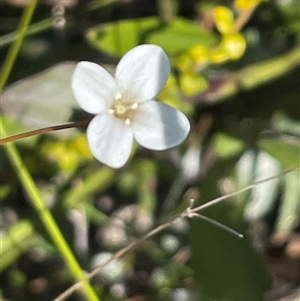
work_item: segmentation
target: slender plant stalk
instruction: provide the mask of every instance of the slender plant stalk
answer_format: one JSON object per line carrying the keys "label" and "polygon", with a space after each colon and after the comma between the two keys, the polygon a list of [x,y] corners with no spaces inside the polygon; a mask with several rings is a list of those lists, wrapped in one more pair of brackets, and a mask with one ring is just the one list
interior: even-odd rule
{"label": "slender plant stalk", "polygon": [[66,129],[83,126],[88,124],[90,120],[89,118],[89,120],[79,121],[74,122],[66,124],[51,126],[38,129],[10,136],[9,136],[5,138],[0,138],[0,145],[10,142],[16,141],[21,139],[26,138],[33,136],[47,133],[60,130]]}
{"label": "slender plant stalk", "polygon": [[[194,199],[190,199],[190,206],[169,221],[158,226],[149,232],[141,238],[131,243],[123,248],[117,252],[112,256],[105,262],[97,267],[92,271],[90,273],[86,274],[86,278],[90,280],[102,270],[106,266],[114,260],[122,258],[138,247],[141,243],[152,237],[153,237],[159,233],[163,230],[171,226],[177,220],[183,218],[192,218],[196,217],[201,218],[233,234],[239,238],[243,238],[243,235],[211,219],[199,214],[198,212],[224,201],[251,189],[258,185],[268,182],[268,181],[282,177],[292,172],[299,171],[300,167],[295,167],[278,174],[253,183],[243,188],[218,198],[212,200],[195,208],[193,208]],[[52,301],[64,301],[69,297],[76,291],[82,287],[82,281],[76,283],[63,292],[63,293]]]}
{"label": "slender plant stalk", "polygon": [[[86,280],[85,275],[66,241],[53,217],[48,209],[45,205],[37,187],[34,182],[29,172],[23,162],[14,144],[13,143],[9,143],[4,146],[8,156],[16,172],[19,179],[28,195],[32,205],[39,215],[47,231],[61,254],[65,260],[68,267],[72,275],[79,281],[83,281],[83,288],[88,301],[100,301],[90,283]],[[31,0],[25,9],[18,27],[18,34],[17,38],[11,47],[6,58],[1,72],[0,85],[0,90],[2,90],[6,83],[9,76],[25,35],[38,1],[36,0]],[[7,136],[3,119],[0,124],[1,128],[0,129],[2,136]]]}
{"label": "slender plant stalk", "polygon": [[239,32],[242,28],[247,22],[250,18],[254,12],[257,6],[255,5],[253,5],[253,6],[247,9],[241,11],[241,12],[238,18],[235,23],[233,30],[233,32]]}
{"label": "slender plant stalk", "polygon": [[[53,20],[52,18],[48,18],[36,23],[29,26],[27,31],[26,36],[34,35],[35,34],[50,28],[53,24]],[[17,31],[15,32],[9,33],[5,35],[1,36],[1,41],[0,48],[2,48],[15,41],[18,37],[18,33]]]}
{"label": "slender plant stalk", "polygon": [[37,4],[39,0],[31,0],[25,8],[20,21],[19,24],[17,31],[17,38],[10,48],[2,67],[0,81],[0,92],[4,88],[18,53],[20,49],[25,36],[27,32],[28,27],[31,20]]}
{"label": "slender plant stalk", "polygon": [[[71,250],[68,244],[62,234],[58,226],[53,217],[48,209],[45,205],[35,184],[31,176],[26,167],[22,161],[20,156],[14,144],[10,143],[6,143],[5,147],[8,156],[16,172],[19,179],[27,193],[31,201],[32,205],[38,214],[53,241],[64,258],[67,264],[70,271],[77,280],[83,280],[84,282],[83,286],[87,296],[89,300],[94,301],[99,301],[99,300],[89,283],[85,280],[85,276],[81,268]],[[5,134],[5,130],[2,123],[1,133]]]}

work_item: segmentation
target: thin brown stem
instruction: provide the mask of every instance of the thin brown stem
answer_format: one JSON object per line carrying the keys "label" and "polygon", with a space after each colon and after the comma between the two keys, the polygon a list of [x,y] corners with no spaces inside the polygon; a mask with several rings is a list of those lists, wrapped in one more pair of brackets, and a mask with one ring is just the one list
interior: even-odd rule
{"label": "thin brown stem", "polygon": [[[99,266],[89,273],[86,274],[86,280],[90,280],[102,270],[107,265],[114,260],[122,258],[127,254],[134,249],[140,244],[146,240],[154,236],[170,226],[175,222],[175,220],[187,217],[188,218],[192,218],[196,217],[201,218],[218,226],[241,238],[244,236],[234,230],[227,227],[202,215],[199,215],[197,212],[201,211],[208,207],[216,204],[248,190],[252,189],[254,186],[259,185],[274,179],[284,176],[289,173],[299,170],[300,168],[297,167],[292,169],[287,170],[284,172],[262,180],[256,182],[232,193],[226,195],[213,200],[196,208],[192,208],[193,202],[195,200],[191,200],[191,203],[189,207],[179,215],[170,221],[163,224],[155,228],[146,235],[140,239],[131,243],[116,253],[111,257],[106,262]],[[83,281],[79,281],[70,287],[56,298],[52,301],[62,301],[71,296],[75,291],[80,289],[83,285]]]}
{"label": "thin brown stem", "polygon": [[[158,233],[167,228],[175,221],[173,220],[170,222],[168,222],[161,225],[157,227],[151,231],[143,237],[131,243],[122,249],[120,250],[112,256],[104,263],[98,266],[91,272],[87,274],[86,275],[86,279],[84,280],[90,280],[96,275],[106,266],[111,262],[114,260],[119,259],[123,257],[138,246],[140,244],[146,240],[154,236]],[[62,301],[71,296],[75,291],[80,289],[82,286],[84,282],[82,281],[78,281],[78,282],[74,284],[53,300],[54,301]]]}
{"label": "thin brown stem", "polygon": [[33,136],[41,134],[43,134],[55,131],[66,129],[77,127],[81,127],[88,124],[90,120],[89,118],[88,120],[80,121],[59,125],[46,127],[22,133],[14,135],[4,138],[0,139],[0,145],[10,142],[14,141]]}
{"label": "thin brown stem", "polygon": [[230,233],[238,237],[238,238],[242,238],[244,237],[243,234],[240,233],[222,224],[221,223],[214,220],[203,215],[196,213],[194,213],[192,217],[197,217],[197,218],[205,220],[205,221],[210,223],[220,228],[225,230]]}
{"label": "thin brown stem", "polygon": [[268,181],[276,179],[284,176],[289,173],[300,169],[300,167],[296,167],[285,171],[281,173],[262,180],[257,181],[245,187],[233,192],[217,198],[204,204],[192,209],[191,211],[194,212],[201,211],[205,209],[223,201],[224,200],[228,199],[237,195],[241,193],[249,190],[253,188],[258,185],[262,184]]}

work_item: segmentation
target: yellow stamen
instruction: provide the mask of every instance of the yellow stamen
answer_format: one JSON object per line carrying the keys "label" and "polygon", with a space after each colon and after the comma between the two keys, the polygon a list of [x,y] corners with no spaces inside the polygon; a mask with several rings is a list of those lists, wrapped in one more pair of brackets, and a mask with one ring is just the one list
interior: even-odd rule
{"label": "yellow stamen", "polygon": [[125,102],[123,98],[122,97],[121,93],[118,92],[115,97],[115,100],[112,105],[108,112],[115,115],[115,117],[120,118],[118,119],[123,119],[125,124],[129,125],[131,123],[134,113],[134,111],[138,108],[138,104],[136,103],[131,103]]}

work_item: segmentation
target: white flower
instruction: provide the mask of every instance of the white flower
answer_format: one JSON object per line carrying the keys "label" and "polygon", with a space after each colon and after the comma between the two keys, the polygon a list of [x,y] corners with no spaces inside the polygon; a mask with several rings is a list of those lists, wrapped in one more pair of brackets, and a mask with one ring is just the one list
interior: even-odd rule
{"label": "white flower", "polygon": [[87,138],[91,151],[96,159],[109,166],[115,168],[122,167],[128,160],[134,139],[142,146],[152,150],[164,150],[180,144],[188,135],[190,128],[190,124],[186,116],[181,112],[165,104],[153,100],[154,96],[164,87],[170,71],[170,65],[166,53],[159,47],[155,45],[141,45],[132,49],[124,55],[117,66],[114,78],[102,67],[94,63],[84,61],[77,64],[72,80],[72,89],[79,106],[89,113],[96,115],[89,124],[87,130]]}

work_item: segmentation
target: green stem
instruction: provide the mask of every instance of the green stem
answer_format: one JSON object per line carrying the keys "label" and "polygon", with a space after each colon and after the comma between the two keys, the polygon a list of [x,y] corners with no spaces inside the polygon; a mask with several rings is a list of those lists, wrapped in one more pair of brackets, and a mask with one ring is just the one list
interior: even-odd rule
{"label": "green stem", "polygon": [[[8,156],[16,172],[19,179],[27,193],[31,201],[32,205],[39,215],[47,231],[60,252],[64,258],[67,264],[70,271],[77,280],[84,280],[83,284],[86,294],[91,301],[99,301],[98,297],[91,286],[88,281],[85,280],[85,276],[82,270],[75,257],[70,249],[68,244],[62,234],[59,228],[52,215],[48,209],[45,205],[35,184],[29,172],[26,167],[22,161],[20,156],[14,144],[12,143],[8,143],[4,145]],[[6,133],[3,122],[1,122],[1,133],[6,136]]]}
{"label": "green stem", "polygon": [[[33,180],[29,172],[23,162],[14,144],[12,143],[7,143],[4,147],[19,179],[28,195],[32,205],[40,216],[41,219],[48,233],[52,239],[60,253],[64,258],[71,273],[75,278],[77,280],[83,281],[83,288],[89,301],[100,301],[91,285],[86,279],[85,275],[60,230],[52,215],[44,203],[38,189]],[[6,83],[11,71],[16,58],[21,46],[37,4],[39,0],[31,0],[24,11],[17,30],[18,34],[17,38],[10,48],[7,56],[5,59],[1,72],[0,85],[0,90],[2,90]],[[0,132],[2,136],[7,136],[3,120],[0,121]]]}
{"label": "green stem", "polygon": [[[48,18],[36,23],[29,26],[27,31],[26,36],[34,35],[35,34],[47,29],[51,28],[52,24],[53,24],[53,20],[52,18]],[[9,33],[2,36],[1,37],[1,41],[0,48],[2,48],[15,41],[18,37],[18,31],[14,31],[16,32]]]}
{"label": "green stem", "polygon": [[1,71],[0,86],[0,90],[1,92],[6,83],[14,63],[23,41],[33,14],[35,10],[38,0],[31,0],[25,8],[20,21],[19,24],[17,31],[18,36],[17,38],[10,48],[8,53],[3,64],[2,70]]}

